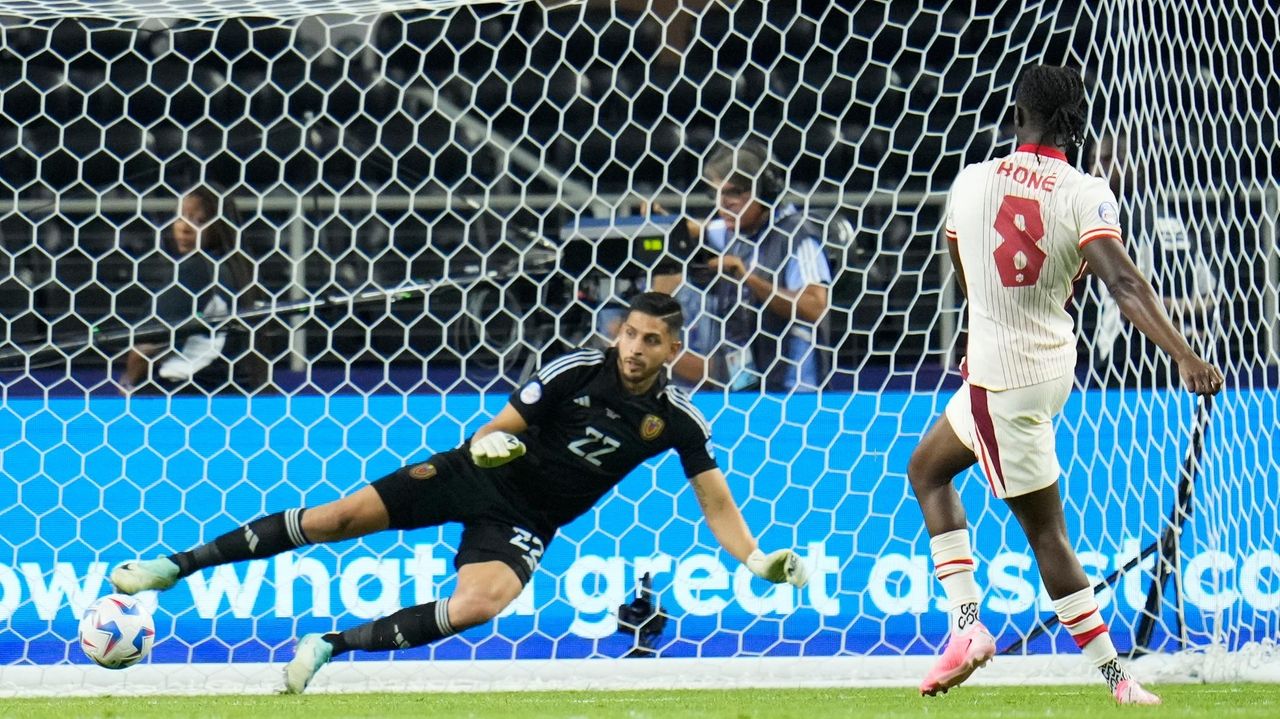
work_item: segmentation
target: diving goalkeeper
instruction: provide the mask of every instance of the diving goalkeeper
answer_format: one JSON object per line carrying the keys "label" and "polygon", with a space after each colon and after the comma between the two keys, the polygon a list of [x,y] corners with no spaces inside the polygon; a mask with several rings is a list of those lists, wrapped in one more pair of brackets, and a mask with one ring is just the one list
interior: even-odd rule
{"label": "diving goalkeeper", "polygon": [[158,559],[125,562],[111,573],[110,582],[121,593],[169,589],[180,579],[207,567],[271,556],[309,544],[342,541],[389,529],[405,530],[457,522],[464,528],[456,558],[457,580],[455,594],[339,632],[303,635],[285,671],[285,691],[301,693],[319,669],[334,657],[353,650],[384,651],[421,646],[490,621],[521,594],[557,530],[585,512],[643,461],[672,449],[677,452],[711,530],[723,547],[757,576],[774,583],[788,582],[802,588],[809,571],[790,548],[763,554],[747,526],[710,451],[710,427],[684,392],[667,384],[666,368],[679,352],[683,318],[679,303],[665,294],[650,292],[635,297],[612,349],[573,351],[543,366],[533,379],[512,394],[507,405],[462,446],[400,469],[343,498],[314,508],[295,508],[261,518],[194,549]]}

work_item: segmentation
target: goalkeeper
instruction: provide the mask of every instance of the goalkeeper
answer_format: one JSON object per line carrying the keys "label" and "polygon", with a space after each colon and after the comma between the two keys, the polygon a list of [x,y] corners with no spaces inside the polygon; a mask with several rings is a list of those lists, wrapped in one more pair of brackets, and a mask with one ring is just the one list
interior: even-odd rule
{"label": "goalkeeper", "polygon": [[667,295],[650,291],[634,298],[613,348],[571,352],[543,366],[533,379],[512,394],[508,404],[464,445],[402,468],[344,498],[313,508],[296,508],[261,518],[196,548],[164,558],[128,562],[114,569],[109,580],[123,594],[166,589],[197,570],[232,562],[268,557],[309,544],[341,541],[388,529],[406,530],[459,521],[464,529],[455,561],[457,580],[455,594],[338,633],[304,635],[285,671],[286,692],[301,692],[320,668],[334,657],[352,650],[384,651],[424,645],[491,620],[520,594],[558,529],[585,512],[642,462],[673,448],[678,454],[712,532],[725,549],[761,579],[804,587],[809,571],[790,548],[763,554],[750,532],[709,449],[709,426],[685,393],[667,384],[666,368],[681,349],[682,312],[678,303]]}

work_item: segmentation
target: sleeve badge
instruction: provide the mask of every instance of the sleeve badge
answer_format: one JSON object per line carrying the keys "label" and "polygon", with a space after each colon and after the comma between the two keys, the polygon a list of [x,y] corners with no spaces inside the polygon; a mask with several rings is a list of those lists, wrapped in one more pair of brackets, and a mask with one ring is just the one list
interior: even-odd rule
{"label": "sleeve badge", "polygon": [[542,398],[542,389],[540,384],[537,380],[527,383],[521,390],[519,396],[520,400],[526,404],[535,404]]}
{"label": "sleeve badge", "polygon": [[437,471],[433,464],[429,463],[424,463],[413,466],[409,470],[409,474],[413,479],[422,480],[430,479],[436,475]]}

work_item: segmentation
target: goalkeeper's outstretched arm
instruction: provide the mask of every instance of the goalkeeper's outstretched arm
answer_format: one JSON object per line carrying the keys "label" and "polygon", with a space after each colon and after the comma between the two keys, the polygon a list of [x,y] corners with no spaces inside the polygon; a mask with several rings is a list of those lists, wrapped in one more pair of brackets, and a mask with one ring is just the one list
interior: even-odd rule
{"label": "goalkeeper's outstretched arm", "polygon": [[504,464],[523,455],[525,451],[525,445],[515,436],[529,428],[526,421],[509,402],[495,417],[479,429],[470,440],[470,450],[473,461],[478,467],[491,468]]}
{"label": "goalkeeper's outstretched arm", "polygon": [[766,554],[760,550],[730,492],[723,472],[719,469],[711,469],[698,474],[690,479],[703,512],[713,533],[722,546],[734,557],[745,564],[756,576],[774,583],[788,582],[802,588],[807,583],[809,572],[797,554],[791,549],[780,549]]}

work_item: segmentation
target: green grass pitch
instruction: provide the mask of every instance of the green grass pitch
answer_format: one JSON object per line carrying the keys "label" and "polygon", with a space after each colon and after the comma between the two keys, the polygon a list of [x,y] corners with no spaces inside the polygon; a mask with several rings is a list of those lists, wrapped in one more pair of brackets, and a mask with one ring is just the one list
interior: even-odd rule
{"label": "green grass pitch", "polygon": [[947,719],[1017,717],[1143,716],[1212,718],[1280,716],[1280,685],[1224,684],[1216,685],[1173,685],[1156,688],[1166,701],[1164,707],[1116,707],[1102,686],[994,687],[960,688],[938,698],[922,698],[909,689],[830,689],[692,690],[637,692],[596,691],[500,693],[389,694],[322,694],[299,696],[230,696],[55,698],[0,699],[0,716],[26,719],[100,717],[124,719],[198,717],[209,719],[306,719],[376,717],[454,717],[530,719],[549,717],[604,719],[673,719],[677,717],[770,719],[792,717],[800,719],[883,717],[937,717]]}

